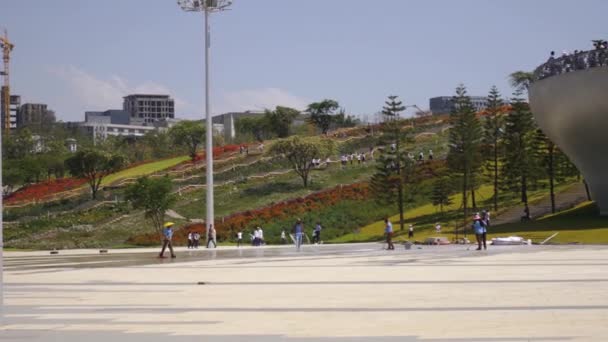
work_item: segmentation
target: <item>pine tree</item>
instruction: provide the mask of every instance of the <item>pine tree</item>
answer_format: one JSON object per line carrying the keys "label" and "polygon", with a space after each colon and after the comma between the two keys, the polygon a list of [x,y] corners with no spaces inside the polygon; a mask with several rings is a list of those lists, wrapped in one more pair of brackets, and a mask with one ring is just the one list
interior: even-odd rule
{"label": "pine tree", "polygon": [[431,197],[432,202],[434,206],[440,206],[440,212],[443,212],[443,207],[448,206],[452,204],[452,199],[451,201],[450,195],[452,191],[452,186],[450,178],[446,176],[438,178],[434,183]]}
{"label": "pine tree", "polygon": [[472,180],[479,171],[481,163],[481,145],[483,134],[480,122],[476,115],[475,110],[463,84],[456,87],[456,96],[453,97],[453,109],[450,115],[450,121],[452,125],[449,135],[450,145],[447,159],[450,170],[461,178],[461,184],[463,208],[465,227],[468,216],[468,202],[467,193],[471,188]]}
{"label": "pine tree", "polygon": [[549,187],[551,206],[551,212],[556,213],[555,196],[555,184],[557,173],[556,167],[557,147],[539,128],[536,132],[537,146],[539,147],[538,152],[538,159],[545,173],[549,180]]}
{"label": "pine tree", "polygon": [[526,207],[528,204],[528,190],[541,175],[538,157],[538,141],[536,138],[536,126],[528,104],[521,97],[521,91],[517,90],[511,102],[511,110],[505,121],[505,135],[503,140],[505,152],[503,157],[502,170],[503,179],[507,189],[521,194],[521,201]]}
{"label": "pine tree", "polygon": [[371,188],[377,200],[382,203],[391,204],[397,203],[400,216],[400,229],[404,230],[404,200],[403,196],[404,188],[404,173],[412,168],[407,164],[412,162],[402,150],[402,145],[403,141],[406,137],[401,130],[402,124],[398,114],[406,109],[398,99],[398,96],[391,95],[385,103],[382,112],[384,121],[382,125],[382,130],[383,134],[382,139],[385,146],[377,160],[377,172],[372,176],[371,183]]}
{"label": "pine tree", "polygon": [[492,174],[494,211],[498,210],[499,173],[499,158],[502,151],[500,144],[504,130],[503,102],[500,96],[498,89],[493,85],[488,96],[488,105],[486,109],[487,114],[484,124],[484,143],[488,151],[488,158],[486,162],[486,169]]}

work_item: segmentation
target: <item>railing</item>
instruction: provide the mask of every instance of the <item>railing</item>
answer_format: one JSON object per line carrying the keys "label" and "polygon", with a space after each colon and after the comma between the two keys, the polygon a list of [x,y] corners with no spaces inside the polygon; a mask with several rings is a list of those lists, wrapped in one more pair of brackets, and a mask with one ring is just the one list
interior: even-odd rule
{"label": "railing", "polygon": [[608,49],[604,47],[587,51],[583,51],[571,54],[569,54],[556,58],[551,57],[548,61],[534,70],[533,81],[541,80],[553,76],[579,70],[584,70],[597,67],[604,67],[608,66]]}

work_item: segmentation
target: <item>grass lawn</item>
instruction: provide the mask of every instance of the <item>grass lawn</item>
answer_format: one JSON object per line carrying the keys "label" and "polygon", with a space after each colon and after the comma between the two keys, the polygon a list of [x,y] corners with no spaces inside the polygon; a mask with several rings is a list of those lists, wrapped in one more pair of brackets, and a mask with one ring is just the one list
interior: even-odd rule
{"label": "grass lawn", "polygon": [[541,241],[555,233],[559,234],[550,241],[553,243],[573,243],[575,242],[589,244],[608,243],[608,217],[599,216],[598,210],[593,202],[585,202],[575,207],[559,213],[548,215],[533,222],[504,224],[490,229],[490,237],[503,236],[520,236],[537,242]]}
{"label": "grass lawn", "polygon": [[[410,224],[413,224],[415,229],[415,240],[422,241],[428,237],[439,236],[453,237],[454,233],[454,226],[462,226],[462,198],[460,193],[451,196],[452,201],[452,205],[445,207],[443,213],[439,212],[438,208],[429,203],[420,206],[405,208],[405,226],[404,231],[400,231],[399,223],[399,215],[397,214],[389,218],[393,225],[396,241],[407,240],[407,229]],[[358,232],[344,235],[329,242],[345,242],[379,241],[384,237],[384,221],[379,221],[361,228]],[[477,203],[480,208],[490,208],[492,199],[493,189],[491,185],[484,185],[476,190]],[[512,194],[504,193],[499,196],[499,206],[506,209],[518,204],[518,198]],[[529,192],[529,199],[532,204],[547,195],[547,191],[541,189]],[[556,194],[572,185],[572,183],[567,183],[556,186]],[[442,232],[437,234],[434,229],[436,222],[440,222],[442,227]],[[500,231],[495,232],[501,236],[504,236],[504,232]],[[496,237],[492,234],[494,231],[494,226],[490,232],[493,237]],[[533,240],[540,238],[536,237]]]}
{"label": "grass lawn", "polygon": [[142,176],[147,175],[170,168],[182,162],[191,159],[187,156],[182,156],[144,164],[131,168],[123,170],[105,177],[102,182],[102,186],[111,184],[119,180],[129,178]]}

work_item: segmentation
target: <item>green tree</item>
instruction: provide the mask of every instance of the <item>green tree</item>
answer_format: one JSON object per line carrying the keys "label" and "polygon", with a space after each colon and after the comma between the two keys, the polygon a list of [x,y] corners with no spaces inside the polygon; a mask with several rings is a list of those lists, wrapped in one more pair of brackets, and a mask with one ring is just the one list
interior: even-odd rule
{"label": "green tree", "polygon": [[453,98],[454,107],[450,115],[450,122],[452,126],[449,132],[449,140],[450,144],[447,158],[448,166],[453,173],[460,176],[461,180],[461,184],[463,207],[463,212],[466,228],[466,223],[468,216],[468,198],[467,193],[472,186],[473,180],[479,171],[481,160],[481,146],[483,135],[481,124],[477,116],[474,108],[464,86],[465,85],[461,85],[456,88],[456,94]]}
{"label": "green tree", "polygon": [[294,170],[302,179],[304,187],[308,187],[309,181],[309,173],[312,167],[312,158],[324,158],[334,153],[335,147],[333,140],[314,137],[306,138],[302,138],[298,136],[294,136],[289,138],[278,140],[269,149],[268,154],[275,156],[284,156],[292,166]]}
{"label": "green tree", "polygon": [[169,133],[173,140],[175,145],[183,147],[186,149],[193,162],[195,161],[197,149],[205,142],[206,134],[205,126],[202,123],[194,121],[182,121],[170,128]]}
{"label": "green tree", "polygon": [[235,125],[235,130],[241,135],[250,135],[257,141],[261,142],[271,137],[271,129],[268,124],[268,120],[264,117],[244,117],[236,120]]}
{"label": "green tree", "polygon": [[295,118],[299,115],[299,111],[295,109],[287,107],[277,106],[274,111],[268,110],[265,111],[265,119],[269,128],[277,137],[282,138],[287,138],[290,134],[290,128]]}
{"label": "green tree", "polygon": [[521,97],[522,91],[517,89],[511,102],[511,110],[509,114],[506,118],[505,127],[505,133],[503,141],[505,151],[502,166],[502,173],[507,190],[520,193],[521,197],[521,201],[524,205],[528,205],[528,191],[530,186],[539,177],[538,144],[536,126],[528,104]]}
{"label": "green tree", "polygon": [[65,161],[66,167],[74,177],[85,178],[90,186],[92,198],[95,199],[103,178],[109,174],[117,171],[123,168],[126,163],[126,159],[121,154],[113,154],[98,150],[88,149],[84,149],[75,153]]}
{"label": "green tree", "polygon": [[159,159],[169,157],[175,155],[175,151],[173,143],[171,137],[167,131],[161,131],[156,130],[148,132],[144,135],[143,139],[143,143],[146,147],[150,149],[150,154],[153,159]]}
{"label": "green tree", "polygon": [[494,211],[498,210],[499,175],[499,164],[501,152],[501,141],[504,130],[504,123],[503,102],[498,89],[493,85],[488,96],[488,105],[486,109],[486,115],[484,125],[484,142],[485,146],[489,151],[488,157],[486,164],[486,169],[491,172],[493,184],[493,197]]}
{"label": "green tree", "polygon": [[357,126],[360,122],[361,121],[354,116],[346,114],[346,110],[343,108],[341,108],[338,113],[334,115],[332,119],[334,128],[346,128],[353,127]]}
{"label": "green tree", "polygon": [[407,136],[402,130],[403,122],[398,115],[406,109],[396,95],[390,95],[385,103],[382,112],[383,117],[382,132],[382,142],[385,146],[377,160],[376,165],[376,172],[371,179],[371,188],[375,198],[378,202],[388,204],[396,204],[400,217],[400,229],[404,230],[404,189],[406,177],[411,178],[413,172],[415,172],[415,164],[407,155],[403,148],[404,143]]}
{"label": "green tree", "polygon": [[339,105],[337,101],[329,99],[326,99],[322,101],[309,104],[307,110],[310,114],[309,122],[320,129],[323,134],[327,134],[331,126],[333,121],[332,116],[339,107]]}
{"label": "green tree", "polygon": [[434,206],[440,206],[440,212],[443,212],[443,207],[451,205],[452,201],[450,195],[452,192],[452,183],[449,177],[445,176],[439,178],[433,183],[433,187],[431,195],[431,199]]}
{"label": "green tree", "polygon": [[153,179],[146,177],[138,178],[136,182],[128,186],[125,191],[126,198],[132,205],[136,209],[143,209],[146,218],[150,220],[159,236],[162,240],[162,230],[166,212],[176,201],[175,195],[171,194],[172,186],[171,178],[165,177]]}
{"label": "green tree", "polygon": [[509,78],[511,86],[517,91],[523,92],[527,92],[533,80],[533,73],[524,71],[517,71],[510,74]]}

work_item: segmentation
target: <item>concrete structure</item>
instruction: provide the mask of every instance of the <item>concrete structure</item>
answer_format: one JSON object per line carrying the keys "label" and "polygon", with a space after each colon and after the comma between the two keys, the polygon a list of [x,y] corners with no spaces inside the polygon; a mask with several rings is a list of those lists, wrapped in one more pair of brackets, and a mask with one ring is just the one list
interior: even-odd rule
{"label": "concrete structure", "polygon": [[235,123],[238,119],[245,118],[252,118],[261,117],[264,115],[264,111],[246,111],[244,112],[229,112],[224,114],[218,115],[213,117],[212,121],[215,129],[224,133],[225,141],[229,142],[233,140],[236,136]]}
{"label": "concrete structure", "polygon": [[[431,112],[436,115],[439,114],[449,114],[452,110],[454,106],[452,96],[440,96],[438,97],[434,97],[429,99],[429,107]],[[487,97],[479,96],[470,96],[473,106],[477,112],[481,111],[487,108]]]}
{"label": "concrete structure", "polygon": [[131,123],[137,124],[150,123],[163,119],[171,119],[175,118],[175,111],[174,100],[168,95],[140,94],[135,94],[124,97],[123,110],[129,112],[131,119]]}
{"label": "concrete structure", "polygon": [[428,246],[406,250],[401,246],[394,251],[384,251],[380,243],[304,246],[299,254],[294,247],[220,247],[215,250],[190,250],[178,246],[176,260],[156,258],[159,249],[109,250],[107,255],[99,255],[99,250],[81,251],[60,251],[57,256],[46,252],[6,252],[5,285],[5,318],[0,327],[0,340],[19,342],[75,341],[100,342],[114,341],[177,342],[203,341],[208,342],[356,342],[491,341],[497,342],[552,341],[605,341],[608,334],[608,296],[606,292],[608,247],[604,246],[490,246],[487,252],[467,251],[466,246]]}
{"label": "concrete structure", "polygon": [[32,125],[36,125],[38,126],[56,122],[55,121],[55,113],[47,108],[47,104],[33,103],[25,103],[19,107],[16,124],[17,128],[20,128]]}
{"label": "concrete structure", "polygon": [[548,75],[533,82],[529,90],[530,105],[538,124],[548,137],[568,156],[581,172],[589,185],[592,197],[599,207],[602,215],[608,215],[608,161],[605,150],[608,146],[608,66],[598,67],[579,70],[575,70],[554,75]]}

